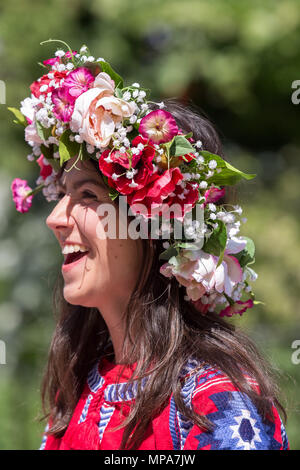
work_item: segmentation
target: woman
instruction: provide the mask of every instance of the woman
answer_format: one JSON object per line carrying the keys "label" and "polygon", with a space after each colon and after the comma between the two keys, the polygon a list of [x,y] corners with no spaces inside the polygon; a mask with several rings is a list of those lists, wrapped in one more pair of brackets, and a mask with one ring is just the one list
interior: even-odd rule
{"label": "woman", "polygon": [[[247,265],[253,261],[249,241],[237,236],[239,226],[232,214],[241,212],[239,205],[229,212],[218,210],[229,204],[229,192],[224,189],[246,175],[226,164],[222,157],[221,143],[212,124],[192,110],[169,100],[163,109],[145,101],[138,83],[116,92],[118,77],[101,59],[83,67],[66,67],[72,59],[80,61],[86,50],[82,48],[79,54],[58,51],[51,63],[50,80],[57,74],[69,70],[56,88],[44,78],[31,87],[36,100],[46,91],[48,97],[29,106],[36,120],[31,119],[23,101],[27,140],[36,152],[37,145],[44,155],[39,161],[41,169],[39,182],[47,198],[51,201],[53,188],[58,189],[59,200],[47,219],[47,224],[57,239],[64,255],[62,274],[57,285],[55,303],[59,316],[52,342],[41,396],[49,419],[41,449],[158,449],[162,450],[227,449],[288,449],[288,442],[278,411],[284,411],[278,399],[270,368],[247,337],[222,318],[252,308],[254,296],[244,272],[255,273]],[[181,246],[170,233],[163,239],[164,230],[159,232],[159,237],[134,237],[131,224],[140,219],[151,225],[159,208],[162,221],[184,220],[200,201],[204,214],[203,237],[194,235],[200,221],[191,221],[193,246],[188,242],[187,229]],[[36,190],[16,193],[17,181],[13,187],[17,210],[26,211]],[[111,207],[116,228],[107,233],[107,219],[102,211],[104,204],[109,213]],[[126,196],[131,212],[125,218],[120,218],[122,194]],[[54,136],[42,134],[39,128],[42,116]],[[175,199],[180,212],[172,216],[168,211]],[[46,118],[41,111],[47,99],[50,107]],[[56,165],[57,145],[59,149],[61,169]],[[240,297],[243,288],[252,298]],[[125,225],[125,236],[120,236],[121,224]],[[179,202],[183,200],[190,204],[188,208]]]}

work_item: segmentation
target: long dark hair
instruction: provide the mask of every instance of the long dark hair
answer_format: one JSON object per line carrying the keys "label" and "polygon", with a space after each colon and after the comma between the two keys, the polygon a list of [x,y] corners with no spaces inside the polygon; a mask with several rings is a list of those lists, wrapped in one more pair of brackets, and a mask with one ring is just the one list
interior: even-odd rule
{"label": "long dark hair", "polygon": [[[167,278],[159,273],[160,262],[159,255],[163,250],[162,240],[144,240],[144,261],[141,275],[125,312],[124,366],[137,361],[137,366],[129,382],[149,376],[142,393],[140,388],[130,413],[118,429],[125,426],[120,449],[136,449],[142,441],[146,430],[155,413],[163,407],[172,393],[177,407],[181,413],[204,429],[211,429],[211,424],[207,418],[186,407],[181,395],[181,384],[178,378],[183,367],[191,356],[198,359],[200,363],[206,363],[217,367],[225,373],[239,389],[252,399],[263,417],[272,416],[272,404],[276,405],[286,418],[284,409],[278,400],[278,391],[274,381],[272,369],[261,356],[252,341],[243,333],[213,312],[201,315],[191,303],[184,299],[185,289],[180,287],[175,278]],[[91,367],[104,356],[113,358],[113,350],[108,329],[102,315],[97,309],[71,305],[62,297],[63,280],[60,274],[54,292],[54,308],[58,318],[50,349],[48,362],[42,385],[42,399],[45,417],[51,417],[52,426],[48,433],[61,438],[65,432],[81,393]],[[192,109],[173,100],[167,100],[166,107],[173,115],[182,130],[193,132],[194,138],[202,141],[204,149],[223,156],[221,141],[215,129],[207,118],[200,115]],[[245,377],[245,372],[255,379],[260,389],[259,393],[251,387]]]}

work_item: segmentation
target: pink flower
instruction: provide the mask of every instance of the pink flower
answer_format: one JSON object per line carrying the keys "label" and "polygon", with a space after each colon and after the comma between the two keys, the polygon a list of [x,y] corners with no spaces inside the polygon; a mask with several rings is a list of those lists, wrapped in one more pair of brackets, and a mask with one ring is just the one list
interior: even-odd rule
{"label": "pink flower", "polygon": [[136,147],[140,144],[144,145],[144,149],[139,151],[139,153],[132,155],[131,168],[130,167],[129,157],[127,153],[121,153],[117,151],[104,150],[100,156],[99,161],[99,167],[101,172],[108,177],[108,184],[122,194],[126,195],[144,187],[154,170],[152,162],[155,155],[155,149],[151,146],[147,145],[147,141],[140,136],[136,136],[132,142],[132,146]]}
{"label": "pink flower", "polygon": [[227,253],[236,253],[242,250],[247,242],[239,238],[235,240],[229,240],[222,263],[217,267],[219,259],[217,256],[207,253],[202,250],[185,250],[175,257],[174,257],[162,266],[160,272],[167,277],[174,275],[179,282],[186,287],[187,293],[191,300],[196,301],[200,299],[204,293],[209,293],[216,292],[221,293],[225,292],[228,296],[232,295],[233,288],[242,280],[242,270],[238,261],[234,256],[231,256]]}
{"label": "pink flower", "polygon": [[28,211],[31,206],[32,202],[33,195],[31,195],[27,197],[27,194],[32,190],[28,185],[27,181],[26,180],[22,180],[18,178],[15,178],[12,183],[11,186],[12,193],[13,195],[13,199],[16,206],[16,210],[22,213],[24,213]]}
{"label": "pink flower", "polygon": [[100,72],[96,77],[92,87],[83,93],[76,99],[75,104],[74,111],[71,118],[70,127],[73,132],[80,132],[81,137],[87,142],[92,145],[101,148],[107,147],[115,131],[116,124],[121,122],[124,118],[129,117],[134,113],[136,106],[134,102],[127,102],[114,96],[114,92],[115,86],[114,82],[106,72]]}
{"label": "pink flower", "polygon": [[[60,58],[56,56],[56,57],[45,60],[43,62],[44,65],[49,65],[51,66],[58,63],[61,63],[61,59]],[[71,56],[77,54],[77,51],[71,51],[74,53],[71,55],[70,51],[67,51],[64,57],[71,58]]]}
{"label": "pink flower", "polygon": [[241,267],[237,258],[230,255],[238,253],[244,249],[247,243],[243,238],[232,237],[232,238],[227,240],[226,248],[224,252],[223,260],[216,270],[215,275],[215,287],[216,291],[220,293],[224,292],[230,297],[234,288],[238,283],[242,281],[243,272]]}
{"label": "pink flower", "polygon": [[176,122],[174,118],[169,112],[162,110],[156,110],[151,112],[143,118],[140,123],[139,129],[139,133],[144,137],[148,139],[153,143],[158,144],[165,143],[171,141],[174,136],[178,134],[178,128]]}
{"label": "pink flower", "polygon": [[67,89],[69,94],[73,97],[76,98],[89,89],[91,84],[94,80],[94,77],[90,70],[84,67],[79,67],[70,73],[64,81],[64,85]]}
{"label": "pink flower", "polygon": [[38,134],[38,133],[35,122],[33,121],[32,123],[25,127],[25,138],[26,142],[30,143],[31,142],[38,144],[42,144],[43,142],[43,141]]}
{"label": "pink flower", "polygon": [[48,176],[52,174],[52,167],[49,163],[45,163],[44,155],[42,153],[39,158],[36,160],[38,164],[40,167],[40,176],[45,180]]}
{"label": "pink flower", "polygon": [[234,314],[237,314],[242,315],[248,308],[252,308],[254,304],[252,299],[248,299],[248,300],[244,302],[242,301],[237,301],[232,305],[230,305],[221,311],[220,314],[221,317],[225,316],[230,317]]}
{"label": "pink flower", "polygon": [[54,105],[53,112],[56,118],[64,122],[69,122],[71,118],[74,108],[75,97],[70,96],[67,88],[63,86],[63,87],[55,89],[52,93],[52,97],[51,98]]}
{"label": "pink flower", "polygon": [[[163,174],[154,173],[150,177],[146,185],[128,196],[128,202],[134,214],[138,212],[146,218],[150,218],[156,215],[160,210],[164,208],[163,204],[168,197],[175,189],[176,185],[183,177],[178,167],[167,170]],[[134,205],[137,204],[137,209]],[[141,204],[144,206],[141,208]]]}
{"label": "pink flower", "polygon": [[206,191],[204,195],[205,199],[205,205],[209,203],[212,203],[217,201],[221,198],[225,196],[225,188],[219,189],[215,187],[212,187]]}
{"label": "pink flower", "polygon": [[172,277],[173,274],[179,283],[186,287],[186,291],[189,298],[193,301],[199,300],[206,292],[210,292],[214,287],[215,281],[214,276],[217,264],[217,259],[216,257],[201,250],[185,250],[177,256],[170,259],[168,262],[161,266],[160,273],[167,277]]}

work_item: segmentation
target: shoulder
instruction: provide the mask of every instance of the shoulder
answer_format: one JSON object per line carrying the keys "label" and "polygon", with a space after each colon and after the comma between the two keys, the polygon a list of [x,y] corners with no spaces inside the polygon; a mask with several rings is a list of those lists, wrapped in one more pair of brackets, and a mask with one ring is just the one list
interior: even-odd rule
{"label": "shoulder", "polygon": [[[209,432],[192,423],[185,423],[185,429],[187,430],[185,442],[182,442],[184,450],[198,449],[241,450],[249,450],[256,449],[273,450],[288,449],[288,440],[277,409],[273,406],[273,418],[263,419],[253,402],[247,394],[241,392],[233,383],[227,375],[217,368],[209,365],[196,365],[197,361],[191,360],[181,379],[182,383],[182,396],[186,405],[198,414],[207,418],[213,426]],[[246,379],[251,386],[258,391],[258,386],[255,380],[246,375]]]}

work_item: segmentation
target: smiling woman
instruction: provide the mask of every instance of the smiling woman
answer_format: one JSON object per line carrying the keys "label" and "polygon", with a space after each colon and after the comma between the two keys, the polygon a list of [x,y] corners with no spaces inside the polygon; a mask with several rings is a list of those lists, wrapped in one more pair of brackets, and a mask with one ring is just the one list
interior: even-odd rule
{"label": "smiling woman", "polygon": [[[122,79],[103,58],[95,60],[84,45],[79,52],[58,50],[55,57],[43,62],[51,70],[30,86],[34,96],[23,101],[21,111],[13,110],[17,119],[25,125],[25,138],[32,147],[41,171],[35,189],[31,190],[25,181],[16,178],[12,185],[13,196],[19,212],[29,211],[34,193],[41,189],[48,200],[59,200],[47,219],[47,225],[58,240],[64,259],[54,294],[54,309],[58,315],[42,387],[42,397],[47,425],[41,449],[137,449],[141,450],[264,449],[288,449],[289,445],[279,411],[285,416],[271,368],[261,356],[251,340],[223,317],[241,314],[255,305],[255,296],[251,286],[257,275],[252,268],[255,250],[251,238],[239,236],[242,209],[230,199],[234,192],[230,190],[238,181],[255,177],[235,168],[224,159],[220,139],[212,123],[193,109],[171,100],[156,104],[147,100],[148,92],[137,83],[125,87]],[[150,225],[159,219],[162,223],[150,237],[132,237],[131,223],[140,220]],[[114,215],[118,236],[107,232],[103,208]],[[184,224],[184,235],[178,239],[175,231],[177,222]],[[123,196],[127,198],[125,219],[121,202]]]}
{"label": "smiling woman", "polygon": [[121,359],[122,326],[121,317],[124,307],[127,303],[140,276],[143,250],[142,240],[133,240],[128,237],[121,240],[107,237],[100,240],[98,235],[101,219],[98,215],[97,209],[102,203],[114,205],[108,195],[108,191],[103,182],[99,172],[95,172],[95,168],[91,161],[79,162],[76,167],[71,168],[74,162],[71,158],[66,164],[60,180],[60,200],[46,220],[47,225],[52,230],[59,242],[65,258],[62,268],[64,283],[63,295],[66,301],[71,304],[97,308],[101,313],[109,329],[114,345],[117,361]]}

